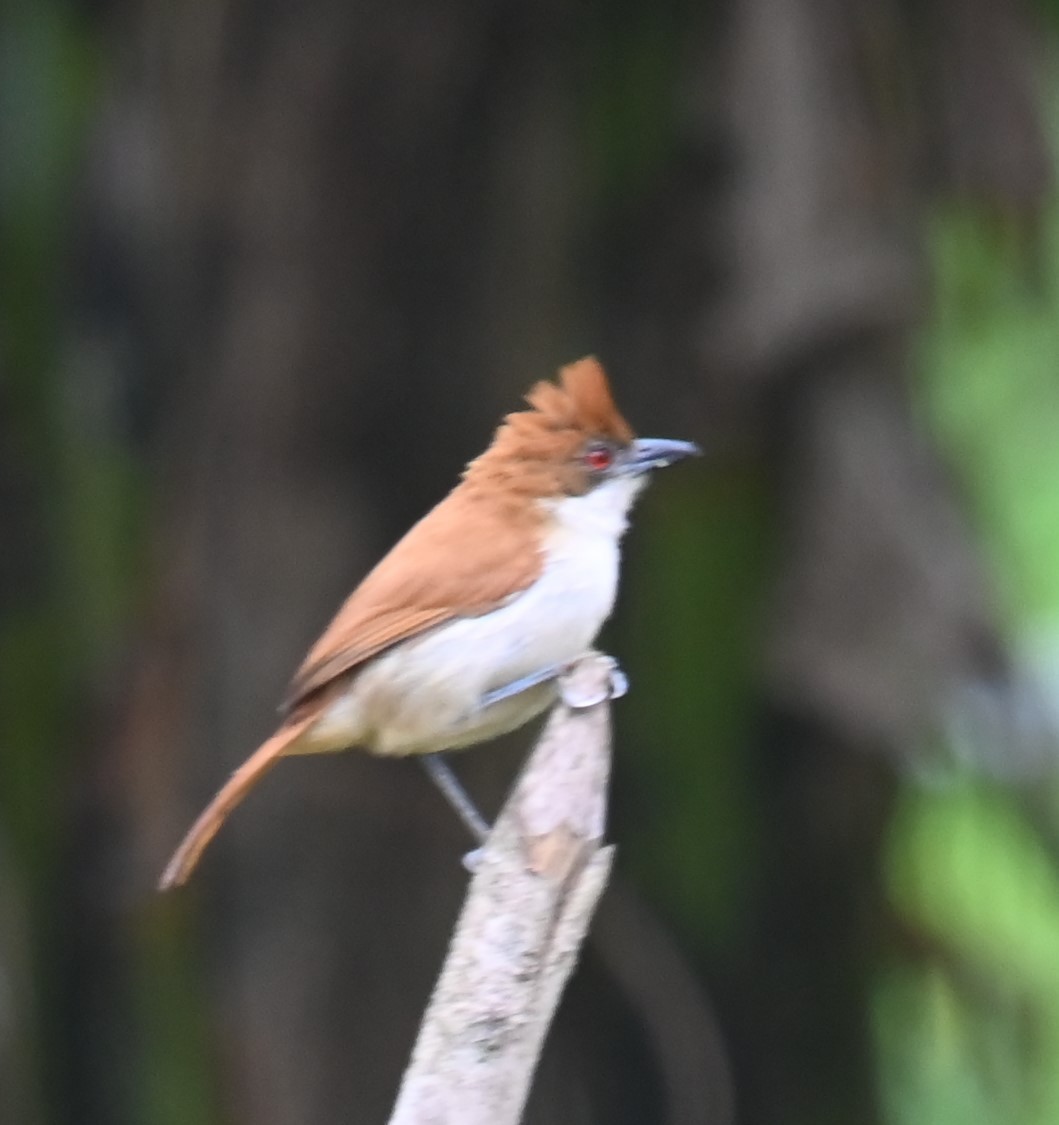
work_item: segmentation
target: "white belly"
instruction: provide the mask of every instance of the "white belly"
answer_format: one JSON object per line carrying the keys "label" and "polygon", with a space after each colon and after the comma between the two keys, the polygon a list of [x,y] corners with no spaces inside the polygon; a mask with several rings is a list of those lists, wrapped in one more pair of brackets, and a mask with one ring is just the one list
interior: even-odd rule
{"label": "white belly", "polygon": [[[619,574],[619,538],[625,522],[599,516],[586,520],[584,510],[556,511],[559,516],[547,541],[542,575],[532,586],[502,607],[484,616],[451,621],[374,659],[352,679],[348,691],[330,706],[312,732],[313,749],[355,745],[386,756],[430,752],[470,745],[519,727],[549,706],[555,698],[555,684],[542,684],[482,710],[479,702],[485,694],[552,666],[571,663],[589,649],[614,604]],[[588,497],[558,503],[586,505]]]}

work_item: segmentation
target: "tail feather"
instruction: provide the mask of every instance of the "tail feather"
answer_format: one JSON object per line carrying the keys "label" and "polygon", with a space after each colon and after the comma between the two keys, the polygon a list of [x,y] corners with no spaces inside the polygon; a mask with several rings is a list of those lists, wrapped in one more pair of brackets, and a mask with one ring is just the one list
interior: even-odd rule
{"label": "tail feather", "polygon": [[229,814],[241,801],[262,776],[286,754],[291,751],[292,745],[311,724],[314,717],[307,717],[298,722],[286,724],[259,747],[234,773],[192,825],[166,867],[159,882],[159,890],[166,890],[185,883],[195,868],[203,852],[223,824]]}

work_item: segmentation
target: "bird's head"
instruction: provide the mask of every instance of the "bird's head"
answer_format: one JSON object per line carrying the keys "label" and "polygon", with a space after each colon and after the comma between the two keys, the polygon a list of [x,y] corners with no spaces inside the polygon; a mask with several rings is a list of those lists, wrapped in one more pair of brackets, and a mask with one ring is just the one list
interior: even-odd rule
{"label": "bird's head", "polygon": [[468,466],[464,477],[469,485],[498,490],[515,498],[559,501],[565,497],[580,497],[604,489],[627,507],[648,478],[650,472],[701,452],[692,442],[658,438],[637,438],[615,405],[604,369],[595,357],[587,357],[562,368],[557,382],[540,381],[525,395],[531,409],[506,415],[488,450]]}

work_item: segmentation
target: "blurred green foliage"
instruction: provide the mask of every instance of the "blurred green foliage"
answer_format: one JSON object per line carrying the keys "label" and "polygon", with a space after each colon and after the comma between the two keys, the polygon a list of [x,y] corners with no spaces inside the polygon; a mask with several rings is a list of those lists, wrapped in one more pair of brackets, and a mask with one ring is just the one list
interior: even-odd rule
{"label": "blurred green foliage", "polygon": [[633,531],[623,599],[627,608],[627,638],[620,648],[637,691],[621,712],[618,738],[630,747],[619,763],[633,778],[629,789],[637,794],[636,816],[628,816],[622,854],[640,885],[652,887],[652,899],[703,949],[725,945],[739,920],[747,883],[754,879],[758,830],[751,761],[745,750],[756,722],[759,621],[764,610],[771,555],[768,493],[760,465],[749,463],[687,470],[661,486],[642,508]]}
{"label": "blurred green foliage", "polygon": [[85,125],[92,108],[94,47],[67,3],[6,5],[0,21],[0,280],[0,363],[4,377],[4,403],[10,422],[8,433],[19,442],[7,455],[23,477],[17,484],[27,501],[47,496],[35,515],[45,524],[39,541],[44,550],[34,558],[35,586],[0,622],[0,744],[12,749],[0,757],[0,797],[7,826],[32,887],[40,885],[54,860],[58,814],[55,760],[66,732],[74,671],[79,667],[77,646],[87,640],[79,604],[65,596],[64,570],[78,565],[79,555],[64,554],[74,510],[90,520],[92,510],[76,505],[71,491],[83,468],[90,480],[97,470],[91,458],[70,466],[61,382],[61,319],[66,298],[75,174],[86,142]]}
{"label": "blurred green foliage", "polygon": [[[15,573],[25,576],[25,588],[11,591],[0,620],[0,846],[27,911],[24,941],[31,955],[29,989],[39,1009],[17,1014],[26,1031],[27,1074],[20,1120],[59,1120],[67,1096],[61,1046],[69,1034],[58,972],[67,959],[69,907],[59,871],[81,844],[75,838],[76,787],[84,784],[91,737],[84,739],[86,695],[109,673],[140,590],[145,474],[130,452],[113,403],[99,403],[97,390],[116,381],[105,371],[72,370],[70,365],[92,359],[92,350],[71,349],[69,309],[78,304],[76,258],[81,249],[78,215],[84,204],[85,162],[101,91],[102,48],[89,12],[62,0],[16,1],[0,11],[0,350],[11,502],[32,507],[34,530],[28,542],[7,540]],[[143,1099],[144,1121],[206,1121],[204,1114],[167,1115],[161,1107],[184,1104],[197,1087],[184,1081],[184,1099]],[[155,1060],[120,1077],[149,1081],[167,1071]],[[189,1009],[185,1003],[153,1010],[172,1015]]]}
{"label": "blurred green foliage", "polygon": [[989,224],[977,212],[945,212],[934,224],[932,243],[935,272],[934,312],[922,346],[924,405],[931,425],[947,449],[977,521],[1009,619],[1016,632],[1049,627],[1059,618],[1059,507],[1059,379],[1059,290],[1054,276],[1059,259],[1059,208],[1052,204],[1041,217],[1031,245],[1015,229]]}
{"label": "blurred green foliage", "polygon": [[[926,943],[924,956],[880,970],[875,1012],[884,1103],[893,1124],[1043,1125],[1059,1120],[1059,879],[1052,842],[1027,815],[1021,793],[954,769],[931,786],[908,785],[891,830],[889,876],[895,907]],[[1051,666],[1059,647],[1059,206],[1053,200],[1030,231],[968,207],[946,207],[933,223],[934,304],[921,346],[922,410],[946,450],[990,564],[1019,674],[1029,678],[1048,712],[1056,684]],[[1054,822],[1054,782],[1046,781],[1043,795]],[[996,747],[999,756],[1019,749]]]}

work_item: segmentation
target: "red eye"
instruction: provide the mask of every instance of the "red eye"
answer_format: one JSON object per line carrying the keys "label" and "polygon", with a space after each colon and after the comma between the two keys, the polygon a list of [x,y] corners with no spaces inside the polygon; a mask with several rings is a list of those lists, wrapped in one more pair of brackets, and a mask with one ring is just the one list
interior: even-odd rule
{"label": "red eye", "polygon": [[600,472],[609,468],[615,459],[612,450],[602,446],[590,448],[584,455],[584,462],[591,471]]}

